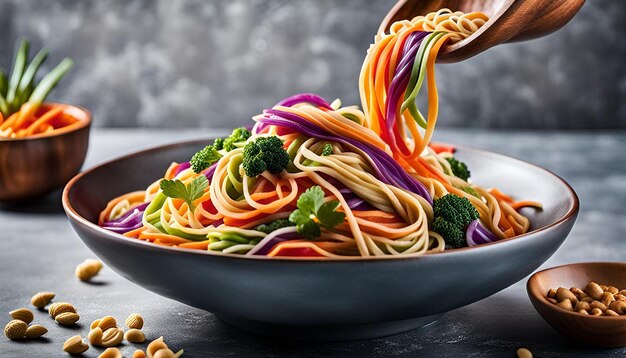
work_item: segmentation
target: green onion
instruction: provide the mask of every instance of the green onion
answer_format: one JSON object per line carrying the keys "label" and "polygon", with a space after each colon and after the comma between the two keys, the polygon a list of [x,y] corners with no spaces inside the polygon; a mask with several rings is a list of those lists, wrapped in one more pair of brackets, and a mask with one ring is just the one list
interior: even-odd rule
{"label": "green onion", "polygon": [[17,91],[18,86],[23,73],[25,68],[28,57],[29,45],[28,41],[23,40],[21,43],[16,56],[13,66],[10,78],[6,100],[9,106],[10,110],[14,108],[13,106]]}
{"label": "green onion", "polygon": [[19,83],[17,90],[16,97],[13,104],[13,108],[19,108],[20,104],[26,101],[30,97],[30,93],[34,86],[35,77],[38,70],[41,65],[46,59],[48,55],[48,50],[44,49],[38,52],[26,69]]}
{"label": "green onion", "polygon": [[73,61],[69,58],[65,58],[54,68],[47,74],[43,78],[34,90],[28,101],[32,103],[39,104],[43,103],[43,102],[49,93],[54,87],[67,73],[71,69],[73,65]]}

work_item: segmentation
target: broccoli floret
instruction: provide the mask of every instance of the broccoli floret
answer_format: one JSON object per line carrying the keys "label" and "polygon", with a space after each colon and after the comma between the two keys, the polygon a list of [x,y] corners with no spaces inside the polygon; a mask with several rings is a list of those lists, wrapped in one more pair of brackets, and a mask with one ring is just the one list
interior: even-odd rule
{"label": "broccoli floret", "polygon": [[191,167],[194,172],[198,173],[206,169],[213,164],[219,160],[222,156],[217,150],[214,146],[210,145],[204,148],[198,152],[194,154],[190,161]]}
{"label": "broccoli floret", "polygon": [[270,222],[266,224],[262,224],[256,227],[255,230],[263,232],[267,234],[269,234],[274,231],[283,228],[291,226],[295,226],[296,225],[287,219],[279,219],[272,222]]}
{"label": "broccoli floret", "polygon": [[448,194],[435,200],[433,208],[435,219],[433,223],[433,230],[442,236],[447,244],[454,248],[458,248],[466,245],[465,238],[465,231],[468,225],[473,221],[479,218],[479,213],[467,198],[457,196],[453,194]]}
{"label": "broccoli floret", "polygon": [[450,163],[450,164],[452,171],[453,174],[457,177],[462,179],[466,182],[468,180],[470,176],[470,172],[466,164],[460,161],[453,157],[449,157],[445,159]]}
{"label": "broccoli floret", "polygon": [[222,150],[224,147],[224,138],[216,138],[214,141],[213,146],[214,146],[216,150]]}
{"label": "broccoli floret", "polygon": [[333,149],[331,144],[330,143],[326,143],[323,148],[321,156],[328,156],[332,154],[333,153]]}
{"label": "broccoli floret", "polygon": [[274,135],[269,137],[261,137],[247,143],[244,148],[243,157],[243,167],[246,174],[250,177],[255,177],[261,174],[266,170],[273,174],[281,173],[286,168],[290,161],[290,157],[283,147],[283,141]]}
{"label": "broccoli floret", "polygon": [[458,248],[466,246],[465,233],[464,229],[452,223],[447,221],[441,217],[436,217],[433,224],[433,231],[437,232],[443,237],[446,244],[454,248]]}
{"label": "broccoli floret", "polygon": [[243,127],[238,127],[240,128],[235,128],[230,136],[224,139],[223,143],[223,147],[227,152],[232,150],[236,148],[235,143],[241,142],[245,142],[251,136],[251,132],[247,130],[247,129]]}

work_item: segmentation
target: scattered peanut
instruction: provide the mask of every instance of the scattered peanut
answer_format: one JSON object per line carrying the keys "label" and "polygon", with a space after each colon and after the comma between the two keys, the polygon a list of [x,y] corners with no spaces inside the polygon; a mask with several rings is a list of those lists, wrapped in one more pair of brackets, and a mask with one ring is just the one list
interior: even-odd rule
{"label": "scattered peanut", "polygon": [[33,321],[34,317],[33,312],[26,308],[19,308],[19,309],[9,312],[10,316],[14,319],[22,321],[26,323],[26,324],[30,324]]}
{"label": "scattered peanut", "polygon": [[83,281],[88,281],[93,277],[98,274],[102,267],[103,266],[101,261],[93,259],[87,259],[77,266],[75,272],[76,277]]}
{"label": "scattered peanut", "polygon": [[134,343],[143,343],[145,340],[145,334],[140,330],[135,328],[131,328],[125,333],[124,338],[125,339],[129,342]]}
{"label": "scattered peanut", "polygon": [[48,330],[43,326],[38,324],[34,324],[34,325],[28,327],[25,333],[25,338],[29,339],[33,339],[38,338],[42,336],[48,332]]}
{"label": "scattered peanut", "polygon": [[66,326],[70,326],[75,324],[80,318],[81,317],[77,314],[72,312],[66,312],[58,314],[55,318],[55,320],[58,324]]}
{"label": "scattered peanut", "polygon": [[110,328],[103,332],[102,340],[100,345],[104,347],[113,347],[119,345],[122,341],[124,336],[124,332],[121,328],[113,327],[115,328]]}
{"label": "scattered peanut", "polygon": [[83,353],[89,349],[89,345],[85,343],[80,335],[76,335],[67,339],[64,343],[63,347],[63,351],[74,355],[78,355]]}
{"label": "scattered peanut", "polygon": [[590,282],[583,290],[576,287],[572,287],[568,290],[562,287],[555,290],[551,288],[546,295],[546,300],[551,303],[556,305],[560,308],[586,315],[596,315],[615,316],[626,315],[626,290],[620,290],[613,286],[602,285],[595,282]]}
{"label": "scattered peanut", "polygon": [[51,304],[48,310],[48,311],[51,317],[56,318],[56,316],[62,313],[69,312],[76,313],[76,310],[72,304],[65,302],[58,302]]}
{"label": "scattered peanut", "polygon": [[161,337],[153,341],[147,346],[146,351],[146,356],[149,358],[177,358],[181,356],[184,352],[182,349],[175,353],[171,350],[168,347],[164,342],[162,335]]}
{"label": "scattered peanut", "polygon": [[7,323],[4,330],[6,337],[12,340],[16,340],[24,338],[28,325],[24,322],[20,320],[14,319]]}
{"label": "scattered peanut", "polygon": [[119,349],[111,347],[112,348],[107,348],[104,352],[99,355],[98,358],[122,358],[122,355]]}
{"label": "scattered peanut", "polygon": [[126,318],[125,323],[128,328],[142,329],[144,324],[142,316],[138,314],[135,313],[130,315]]}
{"label": "scattered peanut", "polygon": [[146,354],[142,350],[138,349],[133,354],[132,358],[146,358]]}
{"label": "scattered peanut", "polygon": [[93,322],[96,323],[96,326],[101,328],[104,332],[105,331],[111,328],[115,328],[117,327],[117,323],[115,318],[111,316],[106,316]]}
{"label": "scattered peanut", "polygon": [[519,348],[517,351],[517,357],[520,358],[533,358],[531,351],[526,348]]}
{"label": "scattered peanut", "polygon": [[96,326],[95,328],[91,329],[87,337],[89,341],[92,345],[101,345],[103,334],[103,333],[102,329]]}
{"label": "scattered peanut", "polygon": [[31,299],[31,304],[36,307],[40,309],[44,308],[55,296],[55,294],[51,292],[37,292]]}

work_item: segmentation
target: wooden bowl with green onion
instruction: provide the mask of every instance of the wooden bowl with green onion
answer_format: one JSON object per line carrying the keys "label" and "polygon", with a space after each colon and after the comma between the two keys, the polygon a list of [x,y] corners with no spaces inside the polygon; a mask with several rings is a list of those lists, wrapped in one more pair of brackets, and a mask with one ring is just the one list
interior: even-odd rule
{"label": "wooden bowl with green onion", "polygon": [[91,115],[86,109],[71,105],[45,102],[45,98],[56,85],[69,71],[73,64],[71,60],[66,58],[37,81],[37,72],[47,57],[47,50],[41,50],[29,61],[28,57],[29,45],[27,41],[23,41],[17,51],[11,71],[8,76],[0,70],[0,204],[37,198],[62,186],[79,171],[84,161],[88,146]]}

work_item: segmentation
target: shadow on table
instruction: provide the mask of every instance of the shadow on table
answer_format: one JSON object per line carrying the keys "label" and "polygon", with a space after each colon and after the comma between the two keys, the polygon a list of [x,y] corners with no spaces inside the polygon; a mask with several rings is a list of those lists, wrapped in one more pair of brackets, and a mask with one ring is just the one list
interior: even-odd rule
{"label": "shadow on table", "polygon": [[448,313],[441,320],[422,328],[392,336],[368,340],[343,342],[298,342],[275,338],[269,338],[253,335],[222,323],[213,316],[208,313],[213,324],[202,325],[199,333],[211,338],[206,344],[197,342],[202,348],[200,353],[251,355],[260,356],[295,356],[302,357],[325,356],[426,356],[466,356],[472,354],[483,356],[515,356],[516,350],[523,347],[530,349],[535,356],[592,357],[623,357],[626,352],[626,348],[612,349],[602,349],[583,345],[563,337],[542,320],[527,299],[522,300],[502,294],[497,294],[480,302]]}
{"label": "shadow on table", "polygon": [[61,200],[63,188],[61,188],[41,198],[9,203],[4,203],[0,204],[0,211],[31,214],[50,214],[54,215],[59,214],[63,214],[63,209]]}

